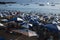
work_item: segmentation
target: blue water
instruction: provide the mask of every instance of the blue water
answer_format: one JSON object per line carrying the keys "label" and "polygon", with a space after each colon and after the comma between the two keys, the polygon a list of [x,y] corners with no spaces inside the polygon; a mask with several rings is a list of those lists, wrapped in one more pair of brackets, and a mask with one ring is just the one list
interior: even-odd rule
{"label": "blue water", "polygon": [[28,5],[26,6],[20,5],[8,6],[8,7],[5,5],[0,6],[0,10],[5,10],[3,9],[8,10],[16,10],[25,12],[29,12],[33,11],[34,12],[47,13],[60,13],[60,6],[53,7],[49,6],[46,6],[42,7],[34,4],[32,5]]}

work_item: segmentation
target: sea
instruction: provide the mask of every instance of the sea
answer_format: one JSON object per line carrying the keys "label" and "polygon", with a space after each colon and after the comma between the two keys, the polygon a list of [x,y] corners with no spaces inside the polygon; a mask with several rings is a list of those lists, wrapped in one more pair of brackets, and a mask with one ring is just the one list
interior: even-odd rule
{"label": "sea", "polygon": [[59,14],[60,12],[60,5],[51,6],[51,5],[39,6],[39,4],[28,4],[30,5],[22,4],[0,4],[0,10],[15,10],[25,12],[32,12],[45,13],[50,13]]}

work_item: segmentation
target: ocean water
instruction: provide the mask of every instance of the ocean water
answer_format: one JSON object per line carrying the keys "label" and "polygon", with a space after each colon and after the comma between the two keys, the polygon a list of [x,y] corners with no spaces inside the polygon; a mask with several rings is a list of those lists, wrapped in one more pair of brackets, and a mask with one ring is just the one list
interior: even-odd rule
{"label": "ocean water", "polygon": [[25,12],[29,12],[33,11],[34,12],[47,13],[56,13],[54,14],[58,13],[56,14],[60,13],[60,5],[52,6],[40,6],[37,4],[24,5],[16,4],[11,4],[1,5],[0,3],[0,10],[16,10]]}

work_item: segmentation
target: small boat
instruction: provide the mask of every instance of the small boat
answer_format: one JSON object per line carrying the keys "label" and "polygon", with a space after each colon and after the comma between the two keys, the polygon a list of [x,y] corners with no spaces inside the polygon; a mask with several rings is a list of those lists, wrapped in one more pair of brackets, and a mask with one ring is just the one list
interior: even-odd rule
{"label": "small boat", "polygon": [[43,4],[39,4],[39,6],[46,6]]}

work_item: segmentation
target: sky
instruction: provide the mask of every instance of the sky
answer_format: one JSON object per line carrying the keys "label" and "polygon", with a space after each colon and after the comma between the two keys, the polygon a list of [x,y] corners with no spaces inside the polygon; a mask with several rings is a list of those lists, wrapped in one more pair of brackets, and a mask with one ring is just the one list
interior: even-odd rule
{"label": "sky", "polygon": [[54,1],[50,0],[31,0],[33,1],[29,0],[0,0],[1,2],[4,1],[12,2],[23,3],[27,3],[38,2],[52,2],[59,3],[60,1],[60,0],[52,0]]}

